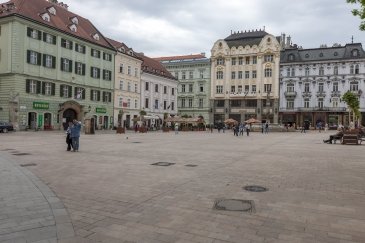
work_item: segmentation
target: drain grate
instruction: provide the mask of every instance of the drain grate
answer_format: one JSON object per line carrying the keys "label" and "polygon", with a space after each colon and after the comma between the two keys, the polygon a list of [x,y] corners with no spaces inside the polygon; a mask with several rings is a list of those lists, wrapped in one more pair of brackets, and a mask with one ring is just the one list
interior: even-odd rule
{"label": "drain grate", "polygon": [[157,162],[150,165],[163,166],[170,166],[175,164],[176,163],[166,162]]}
{"label": "drain grate", "polygon": [[188,167],[197,167],[197,165],[193,164],[188,164],[184,166]]}
{"label": "drain grate", "polygon": [[244,189],[244,190],[252,192],[264,192],[268,191],[268,189],[264,187],[256,185],[249,185],[242,188]]}
{"label": "drain grate", "polygon": [[215,201],[213,208],[217,210],[234,211],[251,212],[255,212],[255,210],[254,201],[250,200],[230,199],[219,199]]}
{"label": "drain grate", "polygon": [[13,153],[13,155],[19,156],[30,155],[32,154],[28,153]]}
{"label": "drain grate", "polygon": [[34,166],[38,165],[34,163],[29,163],[27,164],[22,164],[19,166],[23,167]]}

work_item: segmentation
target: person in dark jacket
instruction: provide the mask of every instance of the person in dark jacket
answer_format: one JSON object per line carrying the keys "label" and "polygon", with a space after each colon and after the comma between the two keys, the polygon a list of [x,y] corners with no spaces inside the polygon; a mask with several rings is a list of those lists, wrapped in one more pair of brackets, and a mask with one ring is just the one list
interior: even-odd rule
{"label": "person in dark jacket", "polygon": [[72,145],[71,130],[71,126],[72,128],[73,124],[74,123],[70,122],[68,123],[68,127],[66,131],[66,139],[67,147],[67,151],[71,151],[72,147],[73,149]]}
{"label": "person in dark jacket", "polygon": [[71,128],[71,136],[72,140],[73,152],[78,152],[79,150],[79,141],[81,130],[81,122],[80,122],[75,119],[73,121],[73,126]]}
{"label": "person in dark jacket", "polygon": [[344,133],[343,132],[342,130],[333,135],[330,135],[329,139],[325,140],[322,141],[325,143],[332,144],[332,141],[335,139],[340,139],[342,138]]}

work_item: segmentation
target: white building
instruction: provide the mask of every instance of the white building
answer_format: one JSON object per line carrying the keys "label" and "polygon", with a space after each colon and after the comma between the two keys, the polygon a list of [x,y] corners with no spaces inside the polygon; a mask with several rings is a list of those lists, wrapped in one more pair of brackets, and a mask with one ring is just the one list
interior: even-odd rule
{"label": "white building", "polygon": [[216,123],[222,122],[228,118],[232,118],[238,121],[243,121],[253,117],[264,122],[268,121],[272,123],[278,123],[279,83],[279,62],[281,46],[276,37],[262,30],[254,30],[252,31],[241,31],[232,33],[227,38],[216,41],[211,51],[211,88],[212,110],[212,120]]}
{"label": "white building", "polygon": [[149,127],[158,129],[163,124],[163,120],[165,115],[169,116],[177,114],[177,88],[178,82],[176,78],[169,73],[163,65],[158,61],[151,58],[147,57],[142,54],[137,54],[143,61],[142,66],[141,85],[141,108],[147,113],[145,117],[149,118],[146,125]]}
{"label": "white building", "polygon": [[320,122],[334,128],[339,124],[348,125],[348,114],[347,105],[341,99],[344,93],[350,91],[359,96],[360,106],[360,110],[363,118],[362,123],[364,124],[365,101],[363,92],[365,89],[365,53],[360,42],[343,45],[335,44],[331,47],[323,45],[319,48],[309,49],[303,49],[295,45],[288,45],[288,42],[285,49],[281,52],[280,75],[280,119],[282,123],[295,123],[300,126],[305,123],[311,123],[312,127]]}

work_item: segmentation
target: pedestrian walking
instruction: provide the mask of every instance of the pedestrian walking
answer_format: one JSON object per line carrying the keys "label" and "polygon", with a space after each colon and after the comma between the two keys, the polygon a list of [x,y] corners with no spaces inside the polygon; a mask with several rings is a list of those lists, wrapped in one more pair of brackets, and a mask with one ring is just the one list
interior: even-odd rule
{"label": "pedestrian walking", "polygon": [[70,122],[68,123],[68,127],[66,131],[66,139],[67,147],[67,151],[71,151],[72,147],[73,149],[72,145],[71,130],[71,126],[72,128],[73,124],[74,123]]}
{"label": "pedestrian walking", "polygon": [[250,125],[247,123],[245,126],[247,136],[249,136],[250,130]]}
{"label": "pedestrian walking", "polygon": [[306,126],[304,123],[301,128],[301,133],[306,133]]}
{"label": "pedestrian walking", "polygon": [[265,124],[265,133],[268,134],[269,130],[269,124],[267,121]]}
{"label": "pedestrian walking", "polygon": [[81,122],[74,119],[73,122],[73,126],[71,128],[71,133],[73,152],[78,152],[79,150],[79,141],[81,130]]}
{"label": "pedestrian walking", "polygon": [[244,129],[244,125],[241,123],[240,122],[239,128],[239,132],[240,136],[243,136]]}
{"label": "pedestrian walking", "polygon": [[179,124],[177,123],[175,123],[175,133],[177,136],[179,128]]}

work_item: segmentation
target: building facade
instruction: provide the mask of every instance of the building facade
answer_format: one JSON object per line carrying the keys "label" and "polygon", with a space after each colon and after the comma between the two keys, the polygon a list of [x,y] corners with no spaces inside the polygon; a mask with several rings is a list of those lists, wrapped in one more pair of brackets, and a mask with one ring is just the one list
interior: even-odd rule
{"label": "building facade", "polygon": [[211,53],[211,104],[212,108],[211,119],[215,124],[220,123],[229,118],[239,121],[244,121],[253,117],[263,122],[278,123],[279,87],[279,80],[280,44],[276,37],[261,30],[244,31],[231,33],[231,35],[224,39],[217,40],[213,46]]}
{"label": "building facade", "polygon": [[13,0],[1,5],[0,14],[0,54],[0,120],[9,121],[18,129],[32,128],[49,129],[61,129],[67,127],[67,122],[73,119],[83,120],[89,117],[94,128],[109,128],[113,120],[114,57],[114,49],[97,29],[87,19],[68,11],[66,5],[53,3],[43,0],[21,1]]}
{"label": "building facade", "polygon": [[288,46],[281,52],[280,85],[280,120],[284,123],[295,123],[301,127],[305,122],[310,123],[313,128],[320,122],[326,124],[335,129],[339,124],[348,125],[349,121],[347,105],[341,98],[348,90],[359,96],[360,108],[364,120],[365,104],[363,91],[365,90],[365,53],[360,43],[351,43],[344,46],[336,44],[331,47],[327,47],[323,44],[320,48],[308,49],[302,49],[296,45]]}
{"label": "building facade", "polygon": [[179,116],[199,117],[203,117],[205,122],[210,124],[210,89],[210,69],[211,67],[209,58],[206,58],[204,52],[203,54],[180,56],[165,57],[155,58],[155,59],[161,62],[166,68],[179,82],[177,91],[178,99],[177,103],[178,109]]}
{"label": "building facade", "polygon": [[147,118],[147,127],[158,129],[163,125],[164,116],[173,116],[177,114],[177,90],[178,82],[176,78],[169,73],[163,65],[158,61],[141,54],[137,54],[143,61],[142,65],[141,86],[141,103],[142,111],[146,112],[145,118]]}
{"label": "building facade", "polygon": [[141,68],[142,60],[138,58],[134,51],[123,43],[108,39],[117,51],[117,55],[115,57],[115,69],[114,112],[114,122],[115,126],[121,126],[127,128],[133,128],[134,123],[132,119],[138,117],[141,110]]}

